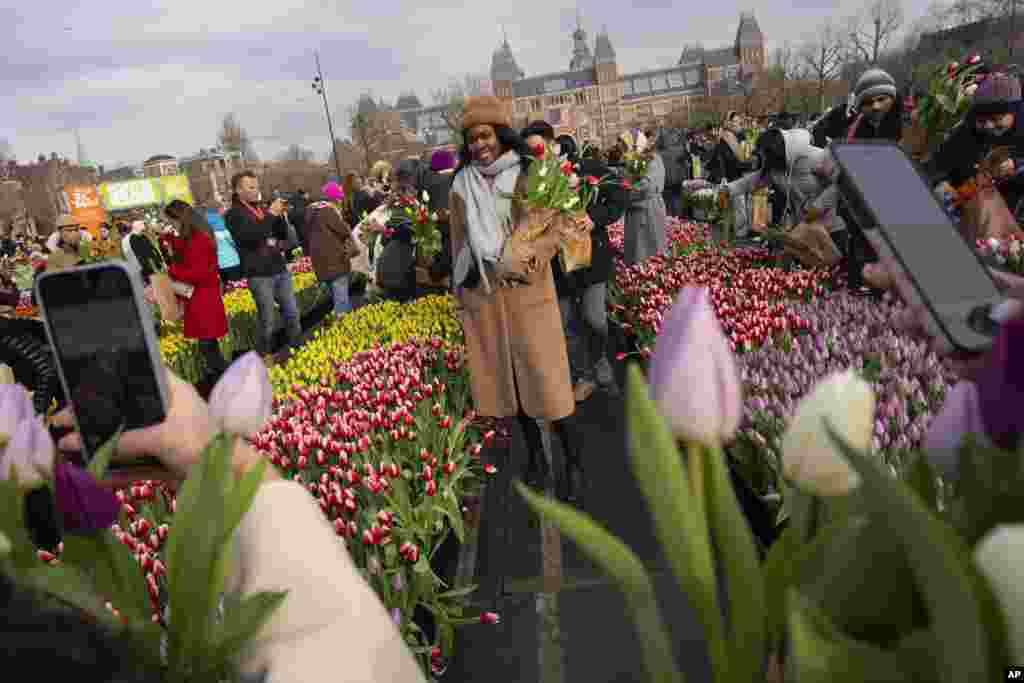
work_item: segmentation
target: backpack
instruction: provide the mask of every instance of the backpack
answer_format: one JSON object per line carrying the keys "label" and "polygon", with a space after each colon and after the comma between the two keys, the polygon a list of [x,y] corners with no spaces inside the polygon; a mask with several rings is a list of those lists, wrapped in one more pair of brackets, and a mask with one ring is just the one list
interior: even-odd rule
{"label": "backpack", "polygon": [[384,247],[382,252],[376,261],[376,283],[385,290],[404,290],[415,282],[415,257],[414,246],[397,239],[390,239]]}

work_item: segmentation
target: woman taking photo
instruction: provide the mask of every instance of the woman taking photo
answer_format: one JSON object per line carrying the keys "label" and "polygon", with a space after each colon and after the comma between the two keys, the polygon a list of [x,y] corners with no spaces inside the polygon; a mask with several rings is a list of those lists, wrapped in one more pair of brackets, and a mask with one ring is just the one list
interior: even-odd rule
{"label": "woman taking photo", "polygon": [[210,228],[204,219],[186,202],[174,199],[165,209],[164,213],[177,229],[177,237],[167,238],[175,256],[168,268],[168,275],[171,279],[194,286],[193,294],[184,301],[184,337],[196,340],[208,370],[203,384],[211,387],[227,367],[220,350],[218,340],[226,335],[228,330],[225,310],[221,296],[221,286],[218,268],[217,248]]}
{"label": "woman taking photo", "polygon": [[550,423],[562,441],[567,467],[553,461],[555,482],[560,498],[573,499],[578,489],[573,479],[582,475],[580,437],[572,418],[575,408],[564,335],[550,264],[561,238],[552,230],[529,244],[530,250],[511,249],[505,238],[527,222],[526,207],[505,195],[525,195],[530,150],[511,128],[511,112],[500,98],[486,96],[466,98],[463,120],[465,145],[453,183],[449,204],[452,253],[454,261],[452,282],[465,335],[474,404],[480,415],[497,418],[517,418],[525,434],[529,454],[528,479],[546,481],[549,460],[545,455],[551,440],[545,439],[543,423]]}

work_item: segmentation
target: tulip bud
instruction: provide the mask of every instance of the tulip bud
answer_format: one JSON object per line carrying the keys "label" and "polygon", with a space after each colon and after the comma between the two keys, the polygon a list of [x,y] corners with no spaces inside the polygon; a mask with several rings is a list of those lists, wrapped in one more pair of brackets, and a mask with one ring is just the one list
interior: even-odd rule
{"label": "tulip bud", "polygon": [[1024,555],[1024,525],[1017,524],[997,527],[988,533],[976,546],[974,555],[976,564],[988,580],[1001,605],[1007,622],[1011,661],[1024,661],[1024,617],[1024,585],[1019,581],[1018,570],[1021,560]]}
{"label": "tulip bud", "polygon": [[481,624],[490,625],[495,625],[500,623],[500,615],[494,612],[482,612],[479,618]]}
{"label": "tulip bud", "polygon": [[870,386],[851,370],[831,375],[820,382],[798,404],[793,418],[782,439],[784,475],[789,479],[822,496],[843,495],[859,484],[859,478],[850,467],[826,431],[826,423],[855,450],[866,451],[871,447],[874,424],[874,395]]}
{"label": "tulip bud", "polygon": [[[53,474],[55,449],[52,438],[43,423],[34,416],[17,423],[0,459],[0,479],[7,479],[13,471],[21,488],[29,490],[41,485],[44,478],[51,478]],[[11,385],[0,385],[2,387]]]}
{"label": "tulip bud", "polygon": [[742,412],[739,374],[727,340],[719,324],[705,289],[687,287],[680,292],[658,335],[656,348],[651,358],[649,373],[652,395],[677,438],[709,444],[729,440],[738,429]]}
{"label": "tulip bud", "polygon": [[210,413],[214,420],[224,431],[243,436],[251,436],[257,434],[264,426],[272,414],[272,389],[266,367],[261,357],[256,352],[249,352],[233,363],[219,380],[211,393],[209,403]]}
{"label": "tulip bud", "polygon": [[[35,413],[32,401],[26,389],[21,384],[0,384],[0,437],[4,437],[8,440],[13,437],[16,427],[22,422],[35,419]],[[9,473],[5,471],[0,477],[5,478]]]}

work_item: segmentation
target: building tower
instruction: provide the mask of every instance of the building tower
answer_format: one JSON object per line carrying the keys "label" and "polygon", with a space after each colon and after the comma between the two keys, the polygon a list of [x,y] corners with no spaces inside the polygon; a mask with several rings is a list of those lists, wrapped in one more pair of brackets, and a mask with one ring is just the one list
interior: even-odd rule
{"label": "building tower", "polygon": [[764,37],[753,12],[745,12],[741,14],[736,36],[735,48],[740,64],[751,66],[756,71],[763,69],[766,63]]}
{"label": "building tower", "polygon": [[596,82],[601,85],[612,83],[619,79],[619,75],[616,60],[616,54],[609,37],[605,28],[596,36],[594,63]]}
{"label": "building tower", "polygon": [[493,53],[490,73],[494,91],[494,95],[500,98],[513,99],[512,83],[523,78],[525,74],[518,66],[506,37],[499,48]]}
{"label": "building tower", "polygon": [[581,24],[581,19],[579,14],[577,14],[577,26],[572,36],[574,45],[573,52],[569,67],[569,71],[578,71],[594,68],[594,59],[591,54],[589,46],[587,43],[587,35]]}

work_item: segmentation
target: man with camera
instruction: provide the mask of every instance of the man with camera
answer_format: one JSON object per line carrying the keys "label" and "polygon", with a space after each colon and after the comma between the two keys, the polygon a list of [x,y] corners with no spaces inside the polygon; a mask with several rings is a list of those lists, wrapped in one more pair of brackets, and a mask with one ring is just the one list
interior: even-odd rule
{"label": "man with camera", "polygon": [[252,171],[242,171],[232,178],[232,207],[224,214],[225,223],[238,249],[243,272],[256,305],[258,326],[257,350],[269,363],[275,326],[275,304],[280,307],[288,338],[289,349],[295,348],[301,343],[302,329],[291,277],[284,255],[289,240],[288,229],[284,216],[287,207],[281,198],[276,198],[267,209],[259,208],[260,194],[258,179]]}

